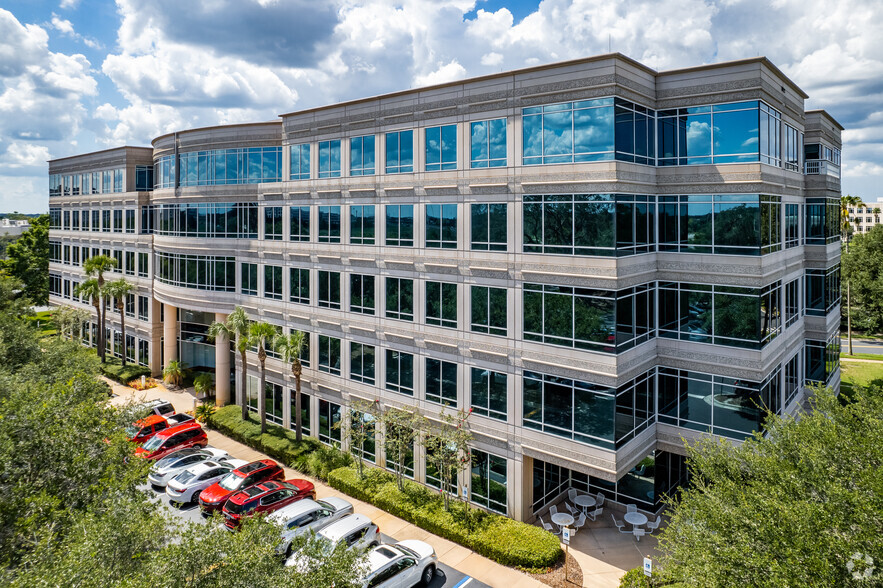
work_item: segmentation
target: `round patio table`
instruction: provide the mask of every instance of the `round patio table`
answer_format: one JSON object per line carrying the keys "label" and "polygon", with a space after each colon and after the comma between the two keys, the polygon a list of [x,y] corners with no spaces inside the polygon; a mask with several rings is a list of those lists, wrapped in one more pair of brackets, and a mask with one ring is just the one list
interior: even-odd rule
{"label": "round patio table", "polygon": [[596,505],[596,497],[586,494],[581,494],[574,499],[574,503],[582,508],[583,512],[585,513],[587,508],[592,507]]}
{"label": "round patio table", "polygon": [[640,526],[646,524],[648,521],[647,517],[643,514],[638,512],[629,512],[624,515],[624,520],[634,526]]}
{"label": "round patio table", "polygon": [[569,514],[563,512],[559,512],[552,515],[551,520],[561,528],[572,525],[574,522],[574,518]]}

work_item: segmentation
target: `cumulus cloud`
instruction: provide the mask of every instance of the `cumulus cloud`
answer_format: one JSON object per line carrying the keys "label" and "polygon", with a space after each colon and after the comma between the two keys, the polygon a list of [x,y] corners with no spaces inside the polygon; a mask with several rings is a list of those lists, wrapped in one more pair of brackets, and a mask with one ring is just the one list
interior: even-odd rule
{"label": "cumulus cloud", "polygon": [[436,70],[424,75],[418,75],[415,79],[415,86],[427,86],[434,85],[461,79],[466,77],[466,71],[464,67],[459,64],[455,59],[449,63],[442,65]]}

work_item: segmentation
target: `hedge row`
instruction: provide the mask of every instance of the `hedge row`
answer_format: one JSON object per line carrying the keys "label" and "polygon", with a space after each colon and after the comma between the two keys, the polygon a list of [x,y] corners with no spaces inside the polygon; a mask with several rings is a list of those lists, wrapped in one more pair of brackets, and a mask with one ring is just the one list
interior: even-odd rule
{"label": "hedge row", "polygon": [[444,510],[442,498],[438,493],[406,479],[403,491],[398,489],[394,476],[388,472],[375,468],[366,469],[364,479],[359,479],[357,472],[353,467],[343,467],[330,472],[328,480],[329,485],[353,497],[375,505],[381,509],[435,534],[455,542],[504,565],[536,570],[554,565],[561,555],[560,540],[552,534],[538,527],[513,520],[507,517],[471,508],[467,514],[464,503],[453,501],[451,512]]}
{"label": "hedge row", "polygon": [[326,481],[329,472],[334,469],[351,464],[350,456],[320,443],[314,438],[304,436],[298,444],[295,432],[277,425],[268,423],[268,432],[262,435],[260,431],[260,423],[257,416],[253,414],[249,420],[243,421],[241,417],[241,406],[229,405],[217,410],[209,419],[208,424],[226,436],[268,455],[274,459],[286,464],[295,469]]}
{"label": "hedge row", "polygon": [[268,433],[261,435],[259,422],[254,414],[248,421],[241,420],[241,406],[231,405],[218,409],[209,419],[209,425],[225,435],[259,451],[297,470],[326,481],[333,487],[350,496],[369,503],[435,534],[456,542],[504,565],[536,570],[553,566],[562,554],[558,538],[543,529],[473,508],[467,514],[463,503],[454,501],[451,512],[445,511],[439,494],[415,482],[406,481],[404,491],[398,490],[393,474],[376,468],[365,468],[365,478],[360,480],[349,455],[320,443],[314,438],[304,436],[298,444],[294,431],[268,423]]}
{"label": "hedge row", "polygon": [[151,375],[149,369],[136,363],[128,363],[124,368],[119,359],[108,356],[107,363],[100,365],[100,371],[107,377],[123,384],[127,384],[132,380],[139,379],[143,375],[147,377]]}

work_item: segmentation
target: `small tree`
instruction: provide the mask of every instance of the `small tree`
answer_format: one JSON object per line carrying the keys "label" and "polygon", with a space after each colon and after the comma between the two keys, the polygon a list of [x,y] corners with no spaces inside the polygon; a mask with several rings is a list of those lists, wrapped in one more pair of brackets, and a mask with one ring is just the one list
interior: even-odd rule
{"label": "small tree", "polygon": [[163,370],[163,376],[165,381],[170,385],[176,387],[182,387],[185,376],[185,364],[176,360],[172,360]]}
{"label": "small tree", "polygon": [[237,306],[228,316],[225,322],[214,322],[209,326],[208,334],[210,338],[224,337],[229,341],[235,339],[235,346],[240,355],[241,363],[242,420],[248,420],[247,385],[247,360],[246,353],[250,345],[248,334],[249,322],[247,314],[242,307]]}
{"label": "small tree", "polygon": [[197,394],[204,397],[209,395],[214,390],[215,384],[214,376],[208,373],[202,373],[194,379],[194,389]]}
{"label": "small tree", "polygon": [[284,362],[291,364],[291,370],[295,380],[295,419],[296,439],[299,443],[302,439],[302,421],[301,388],[302,366],[300,359],[304,349],[306,339],[305,334],[301,331],[294,331],[289,335],[279,334],[274,343],[274,347],[282,356]]}
{"label": "small tree", "polygon": [[98,340],[93,342],[96,346],[98,355],[102,362],[104,361],[103,329],[101,320],[102,314],[102,306],[101,304],[102,290],[101,286],[96,278],[91,278],[86,280],[77,286],[74,291],[78,296],[88,298],[96,311],[96,316],[98,336]]}
{"label": "small tree", "polygon": [[[362,400],[358,400],[352,403],[350,410],[350,422],[343,432],[348,444],[350,453],[355,457],[357,473],[360,478],[364,478],[364,467],[363,458],[365,442],[374,436],[380,415],[379,404],[376,400],[372,402]],[[341,428],[342,421],[334,426]]]}
{"label": "small tree", "polygon": [[439,421],[431,424],[424,441],[427,455],[427,462],[432,464],[438,472],[445,510],[450,510],[450,496],[452,492],[456,493],[460,471],[471,469],[471,453],[469,445],[473,438],[466,425],[471,412],[465,412],[461,410],[454,415],[441,412]]}
{"label": "small tree", "polygon": [[422,432],[426,430],[428,422],[425,416],[418,413],[391,408],[382,413],[381,419],[383,432],[383,444],[387,462],[392,462],[397,484],[399,490],[404,490],[404,478],[407,458],[409,453],[413,454],[414,444]]}
{"label": "small tree", "polygon": [[88,258],[83,264],[84,272],[91,278],[95,278],[98,287],[97,292],[98,302],[96,309],[98,314],[97,318],[98,324],[98,353],[103,364],[106,360],[106,309],[105,298],[106,294],[104,290],[105,282],[104,273],[116,267],[118,263],[116,259],[105,255],[99,255]]}
{"label": "small tree", "polygon": [[125,306],[128,295],[134,290],[134,286],[123,278],[121,278],[107,284],[104,288],[105,296],[112,297],[115,301],[115,305],[119,313],[120,317],[122,344],[122,366],[126,367],[126,338],[125,315]]}
{"label": "small tree", "polygon": [[249,339],[258,346],[258,359],[260,363],[260,383],[258,393],[258,403],[262,434],[267,432],[266,417],[266,407],[265,390],[266,380],[265,363],[267,355],[266,350],[267,344],[275,341],[278,332],[275,326],[265,322],[258,322],[250,324],[249,333]]}

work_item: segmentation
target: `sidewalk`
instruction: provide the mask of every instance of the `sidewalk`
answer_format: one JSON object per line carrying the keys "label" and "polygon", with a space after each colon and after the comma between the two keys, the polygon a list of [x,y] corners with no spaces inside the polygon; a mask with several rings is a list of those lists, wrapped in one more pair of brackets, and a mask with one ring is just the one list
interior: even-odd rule
{"label": "sidewalk", "polygon": [[[318,497],[336,496],[346,499],[354,505],[355,512],[368,516],[376,523],[384,534],[394,536],[396,540],[415,539],[424,541],[433,546],[440,561],[492,587],[519,588],[538,588],[546,585],[516,570],[499,564],[455,543],[435,535],[373,506],[346,495],[309,476],[285,467],[285,478],[304,478],[314,483]],[[176,392],[168,390],[161,385],[145,391],[137,391],[107,379],[116,395],[112,401],[116,405],[132,399],[166,399],[180,412],[193,410],[195,397],[187,391]],[[212,430],[208,430],[209,444],[225,451],[237,458],[252,461],[269,457],[249,447]]]}

